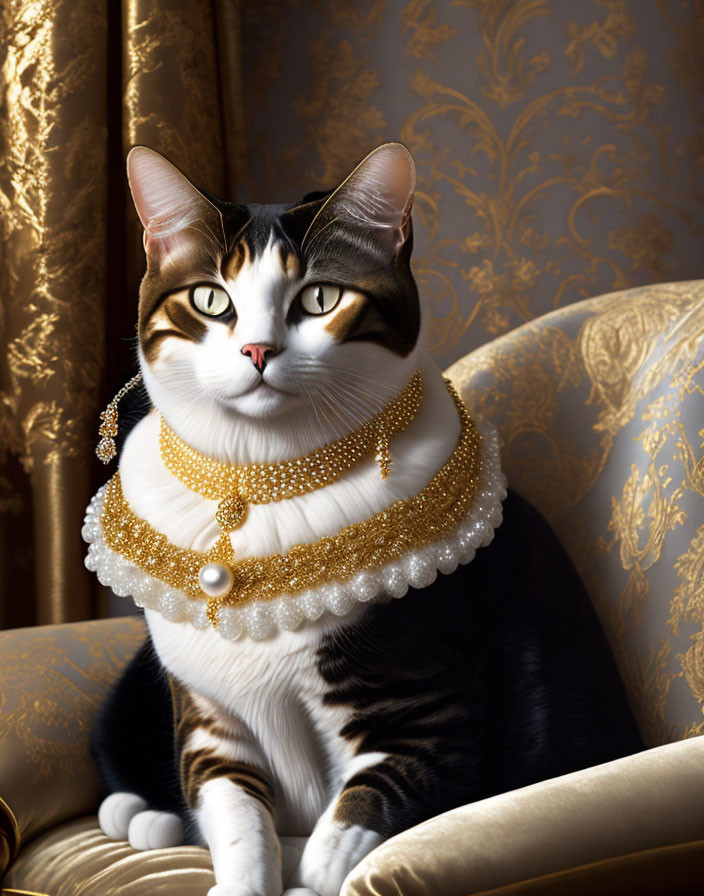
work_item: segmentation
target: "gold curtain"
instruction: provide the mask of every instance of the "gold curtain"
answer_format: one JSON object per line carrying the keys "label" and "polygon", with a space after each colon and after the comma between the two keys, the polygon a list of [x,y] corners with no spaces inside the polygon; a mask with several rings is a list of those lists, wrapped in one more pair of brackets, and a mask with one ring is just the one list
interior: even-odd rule
{"label": "gold curtain", "polygon": [[235,5],[180,0],[6,0],[0,13],[0,197],[2,240],[0,261],[2,369],[0,383],[0,508],[2,518],[0,626],[70,621],[95,616],[100,610],[97,587],[84,568],[80,531],[85,505],[104,475],[93,455],[98,410],[134,371],[133,337],[138,283],[143,269],[141,238],[126,190],[124,156],[133,143],[148,143],[194,174],[201,186],[224,195],[234,188],[241,156],[238,17]]}
{"label": "gold curtain", "polygon": [[704,224],[704,1],[559,0],[251,0],[5,0],[0,10],[0,296],[3,361],[0,376],[0,626],[85,618],[106,611],[84,566],[80,528],[84,505],[105,476],[93,456],[97,413],[133,372],[137,285],[143,268],[140,232],[126,189],[123,158],[132,143],[146,143],[164,152],[206,189],[239,201],[285,201],[336,183],[369,150],[383,139],[402,139],[418,160],[415,271],[424,299],[429,347],[442,367],[515,326],[585,297],[650,282],[701,277]]}

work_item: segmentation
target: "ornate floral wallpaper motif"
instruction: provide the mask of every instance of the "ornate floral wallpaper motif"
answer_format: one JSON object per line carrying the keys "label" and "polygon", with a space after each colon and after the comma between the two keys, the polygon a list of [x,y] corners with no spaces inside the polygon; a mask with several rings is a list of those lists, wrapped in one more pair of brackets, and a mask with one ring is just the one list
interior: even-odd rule
{"label": "ornate floral wallpaper motif", "polygon": [[[543,313],[592,295],[641,283],[702,276],[699,246],[704,230],[702,77],[704,4],[697,2],[640,4],[633,0],[588,0],[582,3],[558,3],[553,0],[402,0],[365,0],[343,5],[270,0],[266,5],[248,4],[243,11],[245,99],[250,137],[248,196],[263,200],[294,199],[308,189],[334,186],[373,145],[384,139],[400,139],[412,149],[418,164],[415,271],[428,307],[428,345],[443,366],[477,345]],[[266,88],[261,90],[261,72],[267,71]]]}

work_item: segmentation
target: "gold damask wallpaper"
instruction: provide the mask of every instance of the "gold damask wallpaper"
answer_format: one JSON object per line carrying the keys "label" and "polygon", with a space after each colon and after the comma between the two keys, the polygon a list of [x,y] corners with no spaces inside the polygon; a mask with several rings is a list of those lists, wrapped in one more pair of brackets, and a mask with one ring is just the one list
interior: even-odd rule
{"label": "gold damask wallpaper", "polygon": [[294,199],[308,189],[331,187],[378,141],[397,138],[408,145],[417,160],[415,271],[426,303],[429,345],[441,365],[449,364],[467,351],[539,315],[586,297],[643,283],[703,276],[701,244],[704,228],[704,3],[628,0],[373,0],[342,4],[270,0],[243,6],[243,62],[249,155],[246,195],[263,200]]}

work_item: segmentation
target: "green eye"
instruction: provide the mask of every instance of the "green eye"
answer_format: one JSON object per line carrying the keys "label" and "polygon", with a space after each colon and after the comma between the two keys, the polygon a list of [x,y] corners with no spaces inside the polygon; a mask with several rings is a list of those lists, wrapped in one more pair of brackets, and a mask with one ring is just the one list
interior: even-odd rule
{"label": "green eye", "polygon": [[192,290],[192,301],[197,310],[204,314],[211,316],[218,316],[226,312],[231,305],[230,299],[226,291],[218,286],[210,285],[195,286]]}
{"label": "green eye", "polygon": [[342,289],[337,286],[325,284],[308,286],[300,295],[300,301],[303,308],[307,313],[315,315],[325,314],[332,310],[338,303],[342,293]]}

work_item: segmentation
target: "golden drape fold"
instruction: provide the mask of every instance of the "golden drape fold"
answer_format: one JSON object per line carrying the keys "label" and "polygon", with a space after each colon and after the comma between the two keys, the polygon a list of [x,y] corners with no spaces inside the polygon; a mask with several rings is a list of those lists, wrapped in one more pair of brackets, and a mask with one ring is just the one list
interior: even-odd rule
{"label": "golden drape fold", "polygon": [[[84,0],[42,0],[32,3],[17,0],[3,4],[0,164],[0,196],[3,255],[1,272],[3,365],[0,375],[0,441],[3,452],[17,455],[30,482],[35,539],[33,557],[34,583],[27,574],[18,579],[8,569],[3,603],[25,604],[13,609],[19,621],[55,622],[91,615],[90,582],[78,565],[82,502],[89,493],[86,473],[90,465],[92,428],[104,358],[104,308],[102,299],[104,270],[106,186],[106,136],[105,53],[107,22],[105,11]],[[12,510],[16,489],[8,483],[4,509]],[[36,589],[36,611],[31,612],[33,585]]]}

